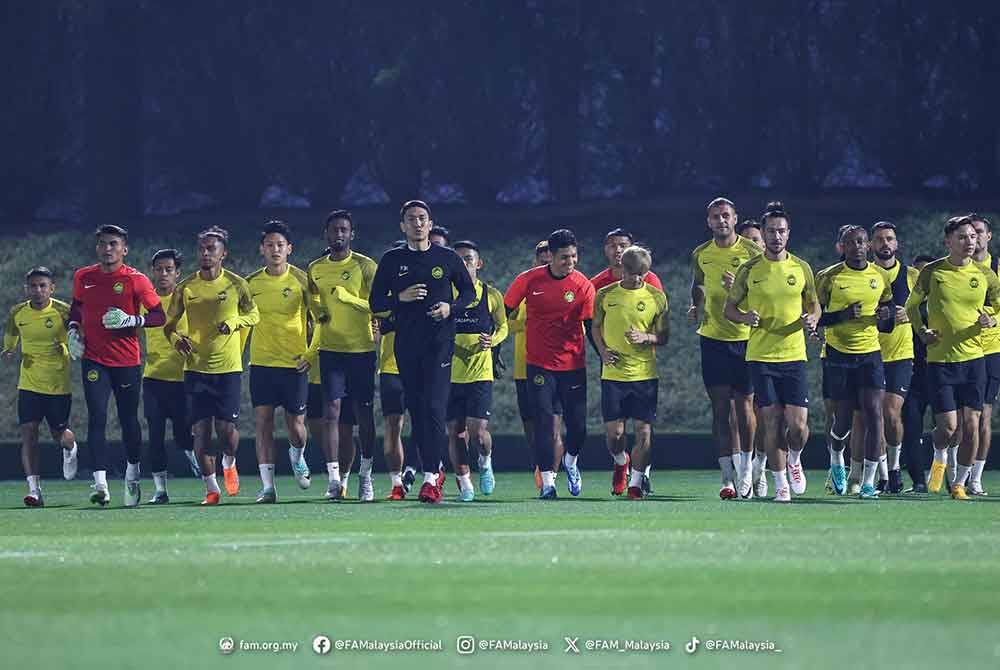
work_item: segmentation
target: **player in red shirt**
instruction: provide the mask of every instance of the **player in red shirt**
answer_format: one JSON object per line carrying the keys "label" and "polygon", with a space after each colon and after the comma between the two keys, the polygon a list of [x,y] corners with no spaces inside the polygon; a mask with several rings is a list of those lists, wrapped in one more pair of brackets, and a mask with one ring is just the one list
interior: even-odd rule
{"label": "player in red shirt", "polygon": [[[91,502],[106,506],[110,501],[106,476],[107,465],[106,442],[107,409],[110,395],[114,393],[127,459],[125,505],[131,508],[139,504],[139,465],[142,436],[138,416],[142,371],[137,327],[161,327],[165,322],[165,315],[153,285],[145,275],[123,262],[128,252],[128,233],[123,227],[104,224],[96,230],[98,263],[78,270],[74,273],[73,296],[69,318],[68,348],[73,361],[82,358],[82,374],[88,414],[88,445],[92,453],[95,490],[90,496]],[[141,306],[147,310],[145,317],[140,314]]]}
{"label": "player in red shirt", "polygon": [[561,402],[567,433],[563,460],[571,495],[579,496],[582,485],[577,459],[586,437],[586,361],[583,324],[588,327],[593,316],[595,290],[588,278],[575,269],[578,259],[576,238],[570,230],[561,229],[553,232],[548,239],[552,259],[548,265],[536,267],[520,274],[507,291],[504,301],[509,316],[524,300],[526,311],[526,354],[529,400],[534,409],[536,463],[542,468],[542,499],[555,499],[555,456],[552,427],[555,401]]}
{"label": "player in red shirt", "polygon": [[[605,287],[621,280],[623,273],[622,257],[625,250],[633,244],[634,239],[631,233],[619,227],[607,232],[605,241],[604,253],[608,263],[608,268],[591,278],[595,293]],[[650,481],[651,462],[645,469],[642,481],[641,487],[645,495],[650,495],[652,491]],[[661,281],[655,273],[650,270],[646,273],[644,282],[662,291],[663,287]],[[616,457],[612,452],[611,457]]]}

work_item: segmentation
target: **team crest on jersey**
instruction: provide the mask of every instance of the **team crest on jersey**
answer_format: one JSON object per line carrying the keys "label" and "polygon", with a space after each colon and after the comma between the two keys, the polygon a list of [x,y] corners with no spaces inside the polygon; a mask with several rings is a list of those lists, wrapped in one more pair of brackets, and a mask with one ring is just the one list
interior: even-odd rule
{"label": "team crest on jersey", "polygon": [[646,306],[644,302],[645,301],[639,301],[636,305],[636,307],[637,311],[642,312],[645,310]]}
{"label": "team crest on jersey", "polygon": [[737,257],[733,257],[730,262],[730,263],[732,267],[737,268],[741,265],[741,260]]}
{"label": "team crest on jersey", "polygon": [[543,386],[545,382],[544,376],[540,374],[536,374],[533,379],[533,383],[538,386]]}
{"label": "team crest on jersey", "polygon": [[345,270],[341,274],[341,278],[343,281],[347,281],[351,279],[351,274],[350,272]]}
{"label": "team crest on jersey", "polygon": [[431,271],[431,276],[435,279],[441,279],[444,273],[443,268],[439,266],[434,266]]}
{"label": "team crest on jersey", "polygon": [[565,301],[568,303],[572,303],[575,297],[575,295],[573,291],[566,291],[563,296]]}
{"label": "team crest on jersey", "polygon": [[124,286],[122,282],[116,282],[113,286],[113,291],[117,294],[122,294],[124,290]]}
{"label": "team crest on jersey", "polygon": [[227,292],[225,291],[220,291],[217,295],[217,297],[220,302],[224,302],[227,298]]}
{"label": "team crest on jersey", "polygon": [[90,370],[87,374],[88,381],[92,382],[96,382],[99,378],[99,374],[97,370]]}
{"label": "team crest on jersey", "polygon": [[53,318],[49,317],[45,320],[44,324],[46,328],[52,328],[54,327],[54,323]]}
{"label": "team crest on jersey", "polygon": [[793,286],[795,286],[797,282],[797,278],[793,275],[792,276],[791,274],[786,277],[786,281],[788,285]]}
{"label": "team crest on jersey", "polygon": [[870,278],[869,284],[872,289],[877,289],[878,287],[878,282],[876,279],[872,278],[871,280]]}
{"label": "team crest on jersey", "polygon": [[971,288],[975,289],[979,287],[979,281],[977,278],[973,277],[972,279],[971,277],[969,283]]}
{"label": "team crest on jersey", "polygon": [[287,287],[282,290],[282,294],[284,298],[288,298],[291,294],[292,290],[288,287]]}

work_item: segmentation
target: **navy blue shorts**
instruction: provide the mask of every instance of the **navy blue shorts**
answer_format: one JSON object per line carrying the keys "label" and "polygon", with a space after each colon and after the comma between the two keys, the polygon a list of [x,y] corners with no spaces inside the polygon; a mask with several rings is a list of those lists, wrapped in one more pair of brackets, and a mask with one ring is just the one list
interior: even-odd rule
{"label": "navy blue shorts", "polygon": [[978,358],[973,360],[951,363],[927,363],[928,389],[934,414],[953,411],[961,407],[977,410],[982,410],[987,383],[987,372],[985,358]]}
{"label": "navy blue shorts", "polygon": [[61,432],[68,427],[72,401],[72,394],[44,394],[27,390],[18,390],[17,403],[18,423],[21,425],[45,420],[51,432]]}
{"label": "navy blue shorts", "polygon": [[293,415],[301,415],[306,413],[308,397],[308,372],[298,372],[295,368],[274,367],[250,365],[250,391],[252,407],[260,406],[283,407],[286,413]]}
{"label": "navy blue shorts", "polygon": [[603,419],[607,422],[631,419],[651,424],[655,422],[658,398],[658,379],[654,379],[630,382],[601,379],[601,386],[602,395],[601,400]]}
{"label": "navy blue shorts", "polygon": [[743,395],[748,395],[754,393],[754,387],[749,368],[749,363],[745,360],[747,341],[726,341],[700,336],[701,364],[703,382],[706,388],[721,386],[730,386],[733,392]]}
{"label": "navy blue shorts", "polygon": [[446,419],[450,421],[461,421],[467,418],[489,419],[491,415],[493,394],[493,382],[487,381],[480,381],[468,383],[451,383]]}
{"label": "navy blue shorts", "polygon": [[824,366],[824,373],[829,385],[830,399],[837,401],[855,400],[860,389],[874,389],[883,390],[885,386],[885,375],[880,351],[861,354],[842,353],[827,344],[827,354]]}
{"label": "navy blue shorts", "polygon": [[[526,379],[519,379],[515,381],[517,402],[520,416],[523,422],[529,422],[534,420],[534,412],[529,397],[529,387]],[[561,403],[558,397],[554,399],[553,415],[562,415],[563,412]]]}
{"label": "navy blue shorts", "polygon": [[320,360],[321,380],[324,397],[327,402],[345,397],[349,395],[362,404],[371,404],[374,399],[376,363],[377,357],[375,352],[346,353],[342,352],[320,351]]}
{"label": "navy blue shorts", "polygon": [[211,374],[192,371],[184,371],[184,388],[187,405],[187,414],[191,423],[213,418],[231,422],[237,422],[240,412],[241,382],[242,372],[234,372]]}
{"label": "navy blue shorts", "polygon": [[401,377],[399,374],[382,372],[379,376],[379,387],[382,416],[399,415],[405,414],[405,397]]}
{"label": "navy blue shorts", "polygon": [[885,380],[885,389],[887,393],[891,393],[902,397],[905,399],[911,386],[913,374],[913,359],[907,359],[883,363]]}
{"label": "navy blue shorts", "polygon": [[754,361],[749,364],[755,392],[755,401],[758,407],[765,407],[775,404],[789,405],[803,407],[808,407],[808,391],[805,370],[805,361],[779,362],[758,362]]}
{"label": "navy blue shorts", "polygon": [[1000,392],[1000,353],[993,353],[985,355],[985,360],[987,376],[987,383],[984,398],[984,404],[994,404]]}
{"label": "navy blue shorts", "polygon": [[306,417],[308,420],[321,419],[324,417],[324,408],[325,404],[323,399],[322,386],[320,383],[308,383]]}

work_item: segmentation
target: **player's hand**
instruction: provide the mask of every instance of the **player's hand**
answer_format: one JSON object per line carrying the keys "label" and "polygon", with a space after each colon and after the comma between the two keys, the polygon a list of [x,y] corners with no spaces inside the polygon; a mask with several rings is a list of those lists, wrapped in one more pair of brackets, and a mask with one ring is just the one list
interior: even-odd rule
{"label": "player's hand", "polygon": [[804,328],[811,334],[817,330],[818,326],[818,319],[811,313],[807,312],[802,314],[800,318]]}
{"label": "player's hand", "polygon": [[857,319],[861,318],[862,314],[862,306],[860,302],[856,302],[850,304],[846,309],[847,314],[849,319]]}
{"label": "player's hand", "polygon": [[450,303],[444,302],[437,302],[426,314],[434,321],[439,322],[449,317],[450,313]]}
{"label": "player's hand", "polygon": [[379,319],[373,318],[371,321],[371,328],[373,339],[379,337],[380,333],[380,326]]}
{"label": "player's hand", "polygon": [[650,342],[648,335],[650,334],[640,331],[633,326],[625,333],[626,340],[632,345],[646,344]]}
{"label": "player's hand", "polygon": [[306,373],[310,370],[311,366],[310,362],[302,355],[296,357],[296,371],[299,373]]}
{"label": "player's hand", "polygon": [[744,314],[743,323],[750,326],[751,328],[755,328],[759,326],[761,318],[759,313],[755,310],[752,310]]}
{"label": "player's hand", "polygon": [[488,333],[481,333],[479,337],[479,351],[484,351],[488,350],[492,348],[492,342],[493,338],[492,334]]}
{"label": "player's hand", "polygon": [[408,303],[423,300],[429,294],[425,284],[415,284],[408,287],[399,293],[398,298],[400,302]]}
{"label": "player's hand", "polygon": [[110,307],[102,318],[102,323],[105,329],[113,330],[143,326],[143,317],[130,315],[116,307]]}
{"label": "player's hand", "polygon": [[877,316],[878,320],[887,320],[890,316],[890,310],[889,306],[883,306],[878,309]]}
{"label": "player's hand", "polygon": [[5,350],[0,352],[0,356],[5,362],[9,362],[14,359],[15,354],[15,350]]}
{"label": "player's hand", "polygon": [[977,322],[982,328],[991,328],[996,326],[997,322],[995,318],[989,314],[982,310],[980,310],[980,314],[979,318]]}
{"label": "player's hand", "polygon": [[605,349],[602,355],[602,360],[605,364],[613,367],[617,365],[621,357],[620,353],[614,350],[610,349]]}
{"label": "player's hand", "polygon": [[905,308],[899,305],[895,306],[896,320],[895,318],[896,324],[905,324],[910,322],[908,315]]}
{"label": "player's hand", "polygon": [[180,336],[175,345],[175,349],[181,354],[186,357],[189,357],[194,352],[193,341],[187,336]]}
{"label": "player's hand", "polygon": [[735,274],[731,271],[727,271],[723,274],[721,282],[724,288],[728,291],[733,286],[735,278]]}
{"label": "player's hand", "polygon": [[71,360],[80,360],[85,352],[85,344],[84,339],[78,328],[74,327],[69,329],[67,339],[67,347]]}
{"label": "player's hand", "polygon": [[687,317],[690,322],[695,323],[699,322],[699,309],[697,305],[693,304],[688,307],[687,313]]}
{"label": "player's hand", "polygon": [[924,328],[920,333],[921,340],[928,346],[935,344],[940,340],[940,335],[938,331],[930,328]]}

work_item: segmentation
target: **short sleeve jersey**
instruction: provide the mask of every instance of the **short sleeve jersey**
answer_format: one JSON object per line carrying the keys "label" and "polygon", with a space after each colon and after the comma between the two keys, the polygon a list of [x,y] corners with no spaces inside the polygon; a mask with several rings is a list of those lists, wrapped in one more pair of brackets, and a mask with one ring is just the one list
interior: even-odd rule
{"label": "short sleeve jersey", "polygon": [[[985,355],[1000,353],[1000,327],[996,328],[984,329],[981,336],[981,341]],[[1000,305],[996,305],[987,300],[983,310],[995,317],[1000,313]],[[993,271],[993,257],[988,253],[982,264]]]}
{"label": "short sleeve jersey", "polygon": [[881,350],[876,314],[880,303],[892,302],[892,292],[889,278],[885,270],[873,263],[868,262],[862,270],[851,269],[845,261],[826,269],[816,279],[816,290],[819,303],[826,311],[833,312],[842,310],[855,303],[861,303],[861,318],[849,320],[825,327],[825,337],[828,345],[837,351],[847,354],[865,354]]}
{"label": "short sleeve jersey", "polygon": [[599,327],[606,346],[620,354],[618,363],[614,366],[602,365],[602,379],[606,380],[628,382],[648,380],[657,378],[655,348],[649,344],[633,345],[626,338],[626,334],[632,327],[641,332],[654,333],[663,331],[668,314],[668,301],[665,293],[647,283],[637,289],[625,289],[617,282],[601,289],[596,293],[593,326]]}
{"label": "short sleeve jersey", "polygon": [[740,266],[752,258],[761,254],[761,249],[749,240],[738,236],[736,242],[728,247],[721,247],[712,239],[695,248],[690,257],[693,284],[704,286],[705,300],[698,334],[712,339],[724,341],[746,341],[751,333],[748,325],[731,322],[724,317],[724,308],[728,293],[723,283],[723,277],[726,272],[736,273]]}
{"label": "short sleeve jersey", "polygon": [[[896,323],[893,330],[889,333],[879,333],[879,338],[883,360],[885,363],[914,359],[913,333],[911,325],[907,323]],[[908,266],[906,281],[910,292],[914,288],[919,271],[912,266]],[[890,286],[897,280],[902,264],[898,262],[891,268],[886,270]]]}
{"label": "short sleeve jersey", "polygon": [[354,353],[375,351],[375,344],[371,323],[372,315],[368,304],[377,265],[371,258],[353,251],[344,260],[334,260],[324,256],[312,262],[308,269],[309,287],[313,294],[314,314],[318,319],[319,350]]}
{"label": "short sleeve jersey", "polygon": [[112,330],[103,328],[102,317],[111,307],[116,307],[130,315],[139,315],[142,307],[151,310],[160,304],[160,299],[150,281],[144,274],[124,264],[112,273],[103,272],[99,263],[79,269],[74,275],[73,298],[80,306],[85,347],[84,358],[109,367],[125,367],[141,365],[141,350],[136,327]]}
{"label": "short sleeve jersey", "polygon": [[[184,358],[174,347],[167,337],[163,329],[159,328],[143,328],[145,339],[145,353],[144,378],[164,381],[183,382]],[[160,296],[161,303],[165,311],[169,311],[170,304],[173,299],[173,294],[165,296]],[[178,328],[182,331],[186,331],[186,318],[182,318]]]}
{"label": "short sleeve jersey", "polygon": [[29,301],[19,303],[10,310],[4,331],[4,350],[15,350],[19,339],[21,344],[21,360],[17,389],[48,395],[70,395],[70,370],[66,338],[67,334],[66,325],[70,307],[64,302],[51,298],[49,304],[41,309],[33,309]]}
{"label": "short sleeve jersey", "polygon": [[776,261],[769,260],[762,254],[750,259],[739,268],[728,298],[740,304],[745,298],[748,310],[757,312],[760,316],[759,326],[750,330],[746,357],[746,361],[767,362],[786,362],[803,361],[807,359],[804,330],[801,321],[801,315],[806,308],[815,305],[817,298],[812,270],[806,262],[789,253],[784,260]]}
{"label": "short sleeve jersey", "polygon": [[307,350],[307,320],[310,302],[307,274],[297,267],[289,265],[284,273],[276,276],[268,274],[266,268],[259,269],[246,278],[252,297],[260,312],[260,320],[253,328],[250,343],[250,365],[284,368],[295,368]]}

